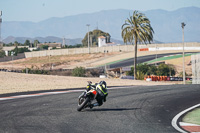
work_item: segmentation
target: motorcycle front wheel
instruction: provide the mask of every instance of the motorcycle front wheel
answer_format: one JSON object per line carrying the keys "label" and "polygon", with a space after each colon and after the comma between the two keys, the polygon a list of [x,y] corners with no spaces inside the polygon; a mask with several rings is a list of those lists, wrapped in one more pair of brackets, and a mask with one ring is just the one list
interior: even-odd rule
{"label": "motorcycle front wheel", "polygon": [[84,109],[85,105],[86,106],[90,99],[87,97],[85,98],[80,98],[79,101],[77,111],[82,111],[80,110]]}

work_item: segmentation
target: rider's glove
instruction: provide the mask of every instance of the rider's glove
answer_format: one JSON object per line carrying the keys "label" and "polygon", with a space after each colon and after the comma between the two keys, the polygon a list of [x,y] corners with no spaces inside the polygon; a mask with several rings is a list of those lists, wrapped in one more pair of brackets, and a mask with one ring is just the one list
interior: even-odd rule
{"label": "rider's glove", "polygon": [[87,85],[86,89],[88,92],[91,88],[88,84],[88,86]]}

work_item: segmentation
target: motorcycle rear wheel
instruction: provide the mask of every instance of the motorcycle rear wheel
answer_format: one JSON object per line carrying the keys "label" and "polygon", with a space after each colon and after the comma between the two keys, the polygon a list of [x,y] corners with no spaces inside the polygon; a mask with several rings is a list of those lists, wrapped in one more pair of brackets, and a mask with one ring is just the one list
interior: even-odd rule
{"label": "motorcycle rear wheel", "polygon": [[85,105],[86,106],[90,99],[87,97],[86,97],[84,101],[82,103],[78,103],[78,106],[77,111],[82,111],[80,110],[84,109]]}

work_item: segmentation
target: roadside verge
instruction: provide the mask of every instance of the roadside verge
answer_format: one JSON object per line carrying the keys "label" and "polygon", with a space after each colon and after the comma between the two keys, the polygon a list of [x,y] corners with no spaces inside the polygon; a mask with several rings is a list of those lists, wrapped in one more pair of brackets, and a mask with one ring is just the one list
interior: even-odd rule
{"label": "roadside verge", "polygon": [[[183,115],[184,116],[189,112],[199,107],[200,107],[200,104],[196,104],[198,105],[195,105],[181,112],[174,117],[171,123],[174,128],[178,131],[182,133],[186,133],[191,131],[200,132],[200,127],[198,124],[196,127],[196,124],[187,123],[187,126],[186,124],[185,126],[186,123],[183,123],[181,119],[182,119]],[[189,129],[191,129],[191,128],[191,125],[193,129],[191,130],[189,130],[188,131],[188,127],[190,127]],[[197,126],[197,131],[196,129]]]}

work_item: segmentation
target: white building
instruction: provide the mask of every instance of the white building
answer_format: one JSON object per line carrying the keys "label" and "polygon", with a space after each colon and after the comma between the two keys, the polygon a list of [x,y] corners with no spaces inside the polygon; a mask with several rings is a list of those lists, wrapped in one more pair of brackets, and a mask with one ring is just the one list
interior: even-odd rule
{"label": "white building", "polygon": [[107,46],[111,46],[116,44],[114,42],[110,43],[106,43],[106,37],[102,36],[99,36],[98,39],[98,46],[100,47]]}

